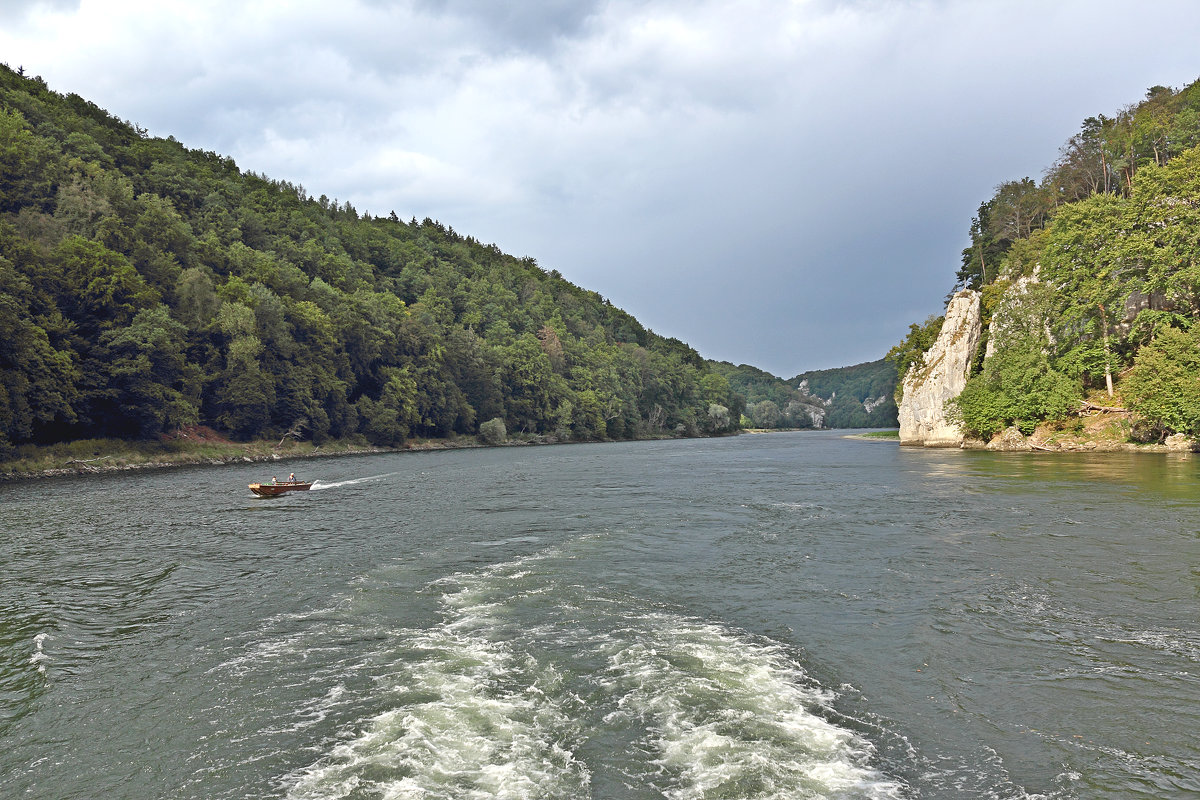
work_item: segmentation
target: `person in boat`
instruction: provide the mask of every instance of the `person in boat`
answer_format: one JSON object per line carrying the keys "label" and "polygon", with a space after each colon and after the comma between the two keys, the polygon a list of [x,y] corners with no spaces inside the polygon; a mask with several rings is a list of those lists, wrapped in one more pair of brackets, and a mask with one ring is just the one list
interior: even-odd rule
{"label": "person in boat", "polygon": [[277,476],[273,476],[271,480],[271,485],[276,485],[278,482]]}
{"label": "person in boat", "polygon": [[291,473],[288,480],[292,483],[295,483],[297,479],[296,480],[295,472]]}

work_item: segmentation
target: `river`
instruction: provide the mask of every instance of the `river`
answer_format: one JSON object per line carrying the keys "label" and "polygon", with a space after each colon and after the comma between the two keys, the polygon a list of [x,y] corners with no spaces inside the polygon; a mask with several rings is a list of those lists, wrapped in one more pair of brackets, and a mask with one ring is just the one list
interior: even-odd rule
{"label": "river", "polygon": [[245,486],[266,477],[262,465],[137,472],[0,485],[0,787],[11,798],[291,798],[671,798],[1179,798],[1200,796],[1200,463],[1193,455],[998,453],[911,449],[825,431],[716,439],[426,452],[285,462],[277,470],[317,480],[312,492],[259,500]]}

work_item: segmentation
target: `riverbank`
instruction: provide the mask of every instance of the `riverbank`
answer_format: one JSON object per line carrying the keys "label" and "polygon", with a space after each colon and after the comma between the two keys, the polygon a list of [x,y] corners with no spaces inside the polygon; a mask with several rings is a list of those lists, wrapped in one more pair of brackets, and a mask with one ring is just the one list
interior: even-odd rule
{"label": "riverbank", "polygon": [[442,439],[412,439],[397,447],[376,446],[359,439],[330,440],[320,445],[289,439],[275,441],[233,442],[207,427],[194,426],[157,441],[132,441],[113,439],[90,439],[44,446],[26,445],[18,448],[16,457],[0,463],[0,482],[44,478],[205,465],[216,466],[249,463],[281,463],[291,460],[357,455],[477,448],[497,446],[512,447],[572,443],[551,435],[511,434],[503,443],[487,444],[474,437],[457,437]]}
{"label": "riverbank", "polygon": [[847,435],[843,438],[866,440],[899,442],[899,429],[885,429],[887,430],[871,431],[866,433],[852,434]]}
{"label": "riverbank", "polygon": [[332,440],[320,445],[295,440],[275,441],[234,442],[206,428],[190,428],[163,440],[142,442],[111,439],[95,439],[41,446],[24,446],[18,449],[16,457],[0,463],[0,481],[4,481],[202,465],[220,466],[233,464],[286,462],[290,460],[409,451],[450,449],[484,446],[474,439],[412,440],[399,447],[375,446],[361,440]]}
{"label": "riverbank", "polygon": [[1158,442],[1136,442],[1134,418],[1127,412],[1102,412],[1087,416],[1079,416],[1065,422],[1041,423],[1028,437],[1014,426],[999,432],[989,441],[967,439],[962,445],[964,449],[982,449],[1005,452],[1019,451],[1052,452],[1112,452],[1179,453],[1196,452],[1200,447],[1200,443],[1182,434],[1173,434]]}
{"label": "riverbank", "polygon": [[[18,480],[203,465],[218,466],[246,463],[267,463],[340,456],[476,448],[494,446],[521,446],[568,443],[551,436],[513,436],[500,445],[488,445],[471,436],[442,439],[413,439],[398,447],[374,446],[362,440],[330,440],[320,445],[288,439],[280,442],[263,440],[245,443],[231,441],[208,428],[194,427],[158,441],[140,442],[110,439],[96,439],[41,446],[30,445],[19,448],[16,457],[0,463],[0,482]],[[1196,452],[1200,444],[1177,434],[1162,443],[1139,443],[1128,440],[1127,423],[1109,418],[1089,420],[1082,425],[1059,428],[1044,424],[1029,437],[1012,428],[997,435],[992,441],[967,440],[962,448],[1014,452],[1124,452],[1165,453]],[[844,438],[891,442],[899,441],[897,429],[848,434]],[[780,433],[784,429],[745,429],[742,433],[753,434]]]}

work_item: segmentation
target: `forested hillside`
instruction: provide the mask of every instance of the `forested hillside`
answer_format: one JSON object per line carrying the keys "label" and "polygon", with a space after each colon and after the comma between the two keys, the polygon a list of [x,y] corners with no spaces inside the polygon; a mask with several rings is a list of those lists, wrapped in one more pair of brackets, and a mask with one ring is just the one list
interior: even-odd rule
{"label": "forested hillside", "polygon": [[516,258],[437,222],[360,213],[347,202],[309,197],[304,187],[243,171],[228,157],[189,149],[172,138],[154,138],[76,95],[57,95],[43,81],[0,67],[0,456],[16,445],[103,436],[148,439],[188,424],[207,424],[242,440],[294,431],[311,440],[361,436],[373,443],[395,445],[409,436],[436,437],[478,433],[481,423],[500,419],[507,430],[579,439],[720,433],[737,429],[744,402],[689,346],[657,335],[603,298],[540,268],[533,258]]}
{"label": "forested hillside", "polygon": [[[981,290],[984,333],[968,384],[948,410],[968,431],[986,438],[1011,425],[1029,434],[1041,421],[1071,419],[1083,404],[1134,411],[1131,435],[1147,441],[1173,433],[1200,434],[1200,252],[1200,81],[1179,90],[1151,87],[1144,100],[1111,116],[1090,117],[1066,143],[1039,183],[1029,178],[1001,183],[973,220],[955,286]],[[935,318],[911,327],[910,336],[888,355],[902,375],[932,343],[941,321]]]}
{"label": "forested hillside", "polygon": [[895,370],[889,363],[882,360],[846,367],[802,373],[789,381],[748,365],[734,365],[724,362],[710,364],[713,370],[726,378],[732,390],[746,397],[746,413],[751,424],[759,428],[828,428],[895,427],[897,423],[897,409],[893,396],[896,378]]}
{"label": "forested hillside", "polygon": [[897,426],[897,408],[894,396],[896,373],[894,367],[882,358],[876,361],[850,366],[802,373],[790,382],[794,385],[805,387],[808,392],[825,400],[827,404],[825,428],[863,428],[868,427],[893,428]]}

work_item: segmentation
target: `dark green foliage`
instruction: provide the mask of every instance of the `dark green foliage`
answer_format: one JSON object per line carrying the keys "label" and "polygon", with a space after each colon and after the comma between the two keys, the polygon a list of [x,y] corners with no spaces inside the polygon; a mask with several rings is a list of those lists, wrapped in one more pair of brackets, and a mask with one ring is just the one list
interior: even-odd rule
{"label": "dark green foliage", "polygon": [[32,281],[15,266],[11,259],[16,243],[10,229],[0,222],[0,456],[4,456],[13,444],[33,440],[56,426],[62,428],[76,421],[75,405],[79,402],[77,357],[63,346],[65,322],[47,298],[39,295]]}
{"label": "dark green foliage", "polygon": [[310,198],[302,187],[240,171],[233,161],[214,153],[188,150],[173,139],[154,139],[75,95],[60,97],[41,83],[0,66],[0,451],[17,444],[93,436],[153,437],[182,425],[203,422],[245,439],[301,430],[316,441],[349,435],[392,446],[411,436],[477,434],[481,420],[499,420],[507,430],[577,439],[626,438],[656,434],[717,434],[736,430],[745,404],[728,383],[683,342],[657,336],[596,293],[582,290],[528,258],[515,258],[433,221],[362,215],[348,203]]}
{"label": "dark green foliage", "polygon": [[725,380],[725,384],[730,390],[743,398],[747,404],[754,404],[769,400],[782,409],[797,396],[796,389],[785,380],[752,366],[744,364],[735,366],[727,362],[710,362],[711,371]]}
{"label": "dark green foliage", "polygon": [[971,378],[960,395],[949,402],[949,418],[959,421],[965,429],[986,439],[1009,426],[1015,426],[1028,436],[1041,420],[1059,419],[1079,406],[1080,394],[1078,382],[1051,367],[1047,359],[1034,350],[1015,348],[989,359],[982,373]]}
{"label": "dark green foliage", "polygon": [[986,438],[1013,424],[1027,435],[1044,419],[1058,419],[1077,408],[1081,398],[1080,381],[1066,374],[1053,362],[1052,355],[1055,344],[1046,323],[1054,314],[1057,297],[1053,288],[1045,283],[1032,283],[1019,292],[1013,292],[995,311],[992,321],[992,329],[998,332],[994,352],[985,361],[981,372],[970,377],[962,393],[948,404],[949,417],[961,423],[966,430]]}
{"label": "dark green foliage", "polygon": [[957,286],[978,289],[1001,276],[1003,259],[1014,243],[1046,225],[1063,207],[1096,195],[1131,196],[1138,174],[1147,167],[1162,166],[1200,144],[1200,80],[1177,92],[1162,86],[1150,87],[1143,102],[1127,107],[1111,118],[1103,115],[1086,118],[1081,127],[1060,149],[1058,160],[1048,169],[1040,184],[1029,178],[1001,183],[991,199],[982,203],[970,225],[970,245],[962,252],[962,266],[957,274]]}

